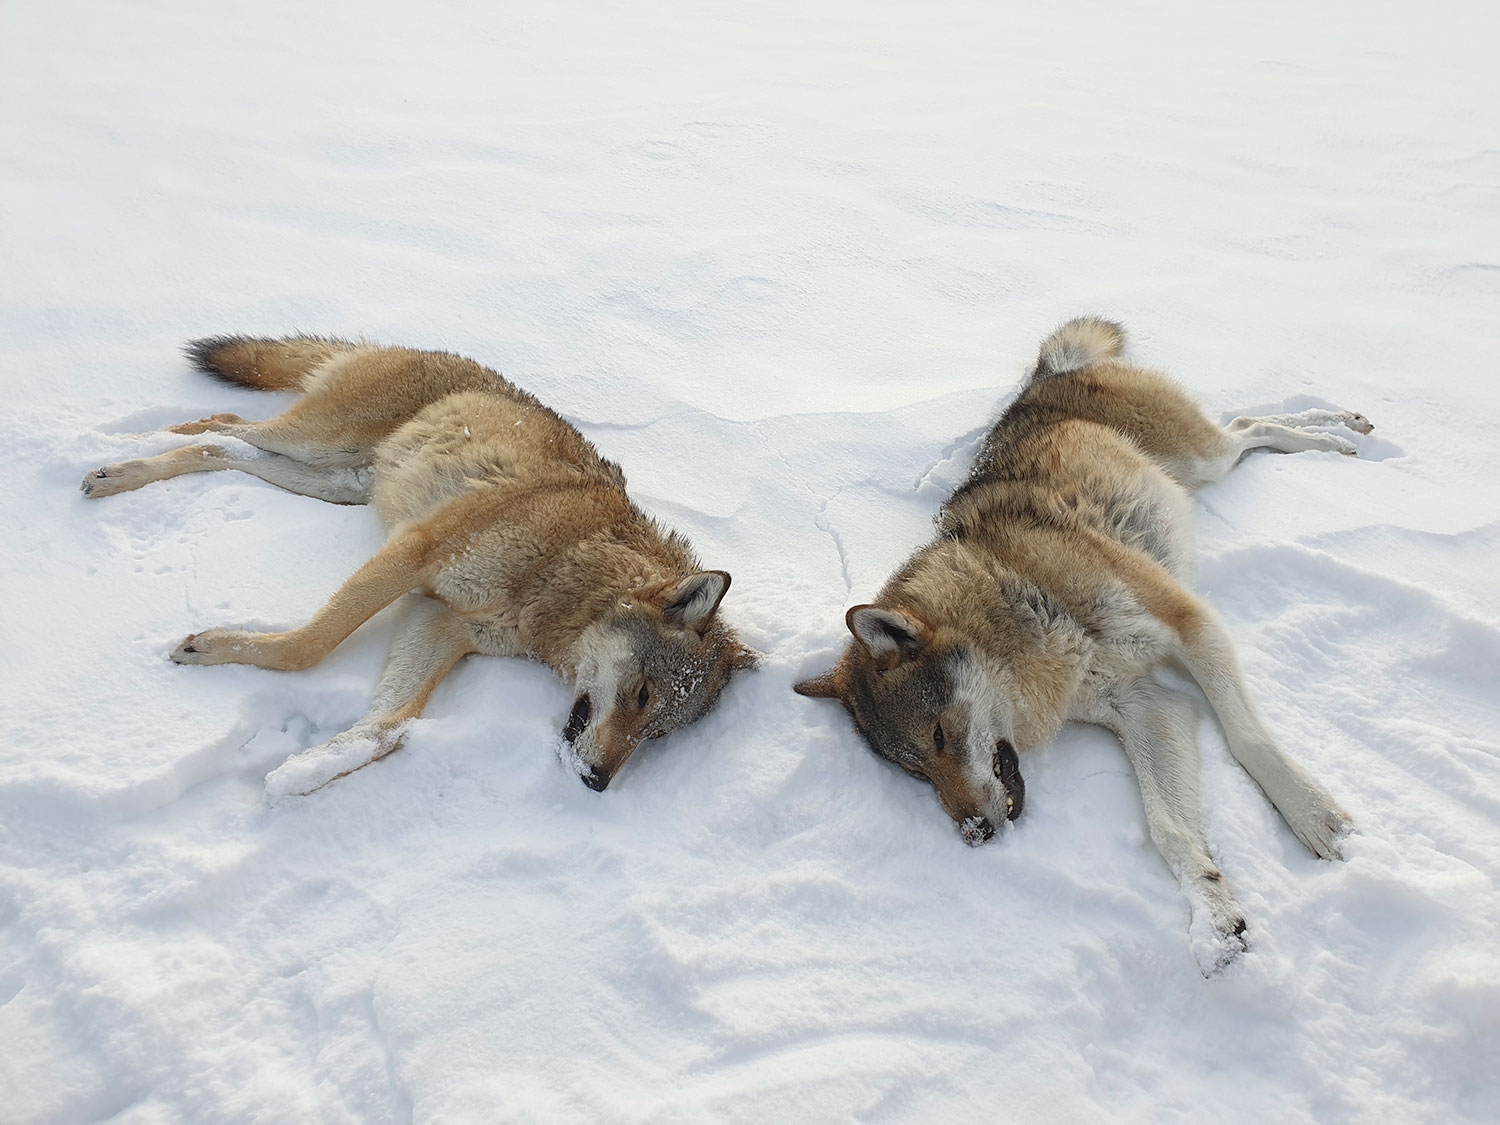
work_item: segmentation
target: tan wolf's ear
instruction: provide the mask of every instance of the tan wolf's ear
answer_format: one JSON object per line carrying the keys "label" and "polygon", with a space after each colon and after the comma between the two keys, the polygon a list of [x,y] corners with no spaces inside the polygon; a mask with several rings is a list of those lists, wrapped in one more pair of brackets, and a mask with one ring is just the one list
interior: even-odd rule
{"label": "tan wolf's ear", "polygon": [[833,669],[821,675],[794,685],[794,691],[801,695],[812,698],[843,699],[846,685],[844,664],[841,660]]}
{"label": "tan wolf's ear", "polygon": [[882,668],[894,667],[919,655],[926,643],[926,628],[921,623],[898,611],[882,609],[873,605],[859,605],[850,608],[846,614],[846,624],[856,639],[867,648]]}
{"label": "tan wolf's ear", "polygon": [[725,571],[711,570],[696,573],[682,580],[668,593],[663,611],[668,622],[681,628],[701,632],[716,609],[730,586],[731,576]]}

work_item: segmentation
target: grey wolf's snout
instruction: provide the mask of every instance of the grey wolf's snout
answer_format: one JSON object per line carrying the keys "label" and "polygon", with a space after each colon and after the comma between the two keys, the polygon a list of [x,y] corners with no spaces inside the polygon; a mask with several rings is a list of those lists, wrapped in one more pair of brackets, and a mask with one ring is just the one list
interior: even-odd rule
{"label": "grey wolf's snout", "polygon": [[585,771],[580,774],[581,779],[587,787],[596,792],[601,792],[606,789],[611,779],[611,775],[595,767],[585,767]]}
{"label": "grey wolf's snout", "polygon": [[[591,712],[591,701],[586,693],[575,702],[566,725],[563,730],[562,735],[565,741],[570,744],[574,743],[587,727]],[[596,787],[602,789],[603,785]]]}
{"label": "grey wolf's snout", "polygon": [[1025,793],[1025,785],[1020,773],[1018,756],[1010,741],[1003,739],[997,743],[992,768],[994,776],[1000,780],[1008,797],[1007,819],[1014,820],[1020,815],[1024,807]]}

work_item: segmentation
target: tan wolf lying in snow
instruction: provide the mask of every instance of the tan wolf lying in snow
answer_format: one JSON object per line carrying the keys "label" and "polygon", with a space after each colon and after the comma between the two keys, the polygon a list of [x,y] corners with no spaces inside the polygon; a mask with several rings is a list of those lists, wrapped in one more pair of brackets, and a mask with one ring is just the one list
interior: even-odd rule
{"label": "tan wolf lying in snow", "polygon": [[1152,670],[1168,661],[1186,665],[1219,717],[1232,755],[1260,786],[1298,837],[1318,856],[1335,859],[1351,821],[1329,794],[1275,744],[1247,694],[1229,638],[1210,607],[1186,588],[1194,565],[1189,490],[1222,478],[1248,450],[1355,452],[1349,440],[1310,428],[1337,425],[1368,434],[1371,424],[1359,414],[1319,410],[1267,418],[1238,418],[1223,428],[1210,422],[1185,392],[1164,376],[1123,361],[1124,329],[1103,320],[1081,317],[1062,326],[1043,343],[1034,373],[986,438],[968,477],[940,510],[937,537],[890,578],[873,604],[853,606],[845,617],[853,639],[832,671],[795,686],[802,695],[839,699],[876,752],[929,783],[971,846],[991,838],[996,824],[1019,815],[1025,798],[1018,757],[1050,740],[1067,720],[1101,724],[1117,733],[1137,776],[1153,841],[1179,880],[1192,906],[1196,951],[1206,974],[1231,962],[1245,949],[1243,914],[1211,857],[1201,826],[1195,707],[1188,697],[1157,682]]}
{"label": "tan wolf lying in snow", "polygon": [[755,659],[716,612],[731,580],[726,571],[702,570],[682,536],[666,532],[628,500],[623,473],[562,418],[491,370],[455,355],[300,336],[281,340],[218,337],[192,342],[186,352],[204,372],[248,388],[303,391],[299,399],[278,417],[256,423],[225,413],[169,428],[174,434],[219,434],[238,441],[195,445],[98,469],[83,480],[84,493],[100,498],[187,473],[236,468],[296,493],[344,504],[373,503],[391,536],[305,626],[274,634],[217,628],[188,636],[171,655],[181,664],[243,663],[288,670],[312,667],[375,613],[409,593],[369,715],[348,731],[294,757],[266,778],[269,796],[311,791],[398,748],[406,721],[419,715],[440,679],[467,653],[535,657],[559,673],[575,690],[564,736],[584,784],[602,791],[641,740],[666,735],[710,710],[733,671]]}

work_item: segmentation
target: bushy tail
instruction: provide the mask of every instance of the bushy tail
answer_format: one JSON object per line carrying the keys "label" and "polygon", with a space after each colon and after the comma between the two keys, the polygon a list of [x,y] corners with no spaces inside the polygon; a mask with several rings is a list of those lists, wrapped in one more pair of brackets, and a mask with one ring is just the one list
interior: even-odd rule
{"label": "bushy tail", "polygon": [[324,362],[358,346],[345,340],[301,335],[279,339],[259,338],[225,335],[193,340],[184,346],[184,352],[197,368],[226,382],[258,390],[289,390],[300,389],[306,376]]}
{"label": "bushy tail", "polygon": [[1125,331],[1121,325],[1096,317],[1081,317],[1070,320],[1058,328],[1042,343],[1037,364],[1033,378],[1044,378],[1076,371],[1102,359],[1115,357],[1121,354],[1125,341]]}

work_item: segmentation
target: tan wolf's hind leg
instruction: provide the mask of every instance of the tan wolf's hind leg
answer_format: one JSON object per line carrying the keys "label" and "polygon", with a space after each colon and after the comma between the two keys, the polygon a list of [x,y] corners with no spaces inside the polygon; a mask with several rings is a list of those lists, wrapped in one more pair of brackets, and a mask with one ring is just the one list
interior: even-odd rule
{"label": "tan wolf's hind leg", "polygon": [[301,670],[316,664],[374,614],[417,586],[425,577],[429,547],[428,536],[419,529],[395,537],[361,567],[303,627],[279,633],[256,633],[230,628],[214,628],[190,635],[171,653],[171,659],[180,664],[244,663],[277,670]]}
{"label": "tan wolf's hind leg", "polygon": [[369,472],[361,470],[310,465],[290,457],[243,445],[237,449],[223,444],[199,444],[185,447],[152,457],[116,463],[93,471],[84,478],[81,488],[87,497],[97,499],[133,490],[149,483],[192,473],[235,469],[248,473],[291,492],[341,504],[366,504],[369,499]]}
{"label": "tan wolf's hind leg", "polygon": [[183,435],[197,435],[206,432],[219,432],[214,429],[216,424],[248,424],[246,418],[230,413],[220,413],[205,417],[194,422],[183,423],[167,427],[165,432]]}
{"label": "tan wolf's hind leg", "polygon": [[350,729],[321,744],[293,756],[266,777],[266,795],[272,802],[291,794],[307,794],[400,748],[408,721],[419,716],[437,685],[460,659],[476,650],[471,635],[461,618],[442,602],[422,595],[410,595],[402,609],[382,676],[377,686],[369,713]]}
{"label": "tan wolf's hind leg", "polygon": [[1112,711],[1101,720],[1117,733],[1136,774],[1153,843],[1176,876],[1191,907],[1193,935],[1206,941],[1197,958],[1205,977],[1218,972],[1238,958],[1245,949],[1243,913],[1212,858],[1201,827],[1200,758],[1196,736],[1196,712],[1189,698],[1146,677],[1124,688],[1113,701]]}

